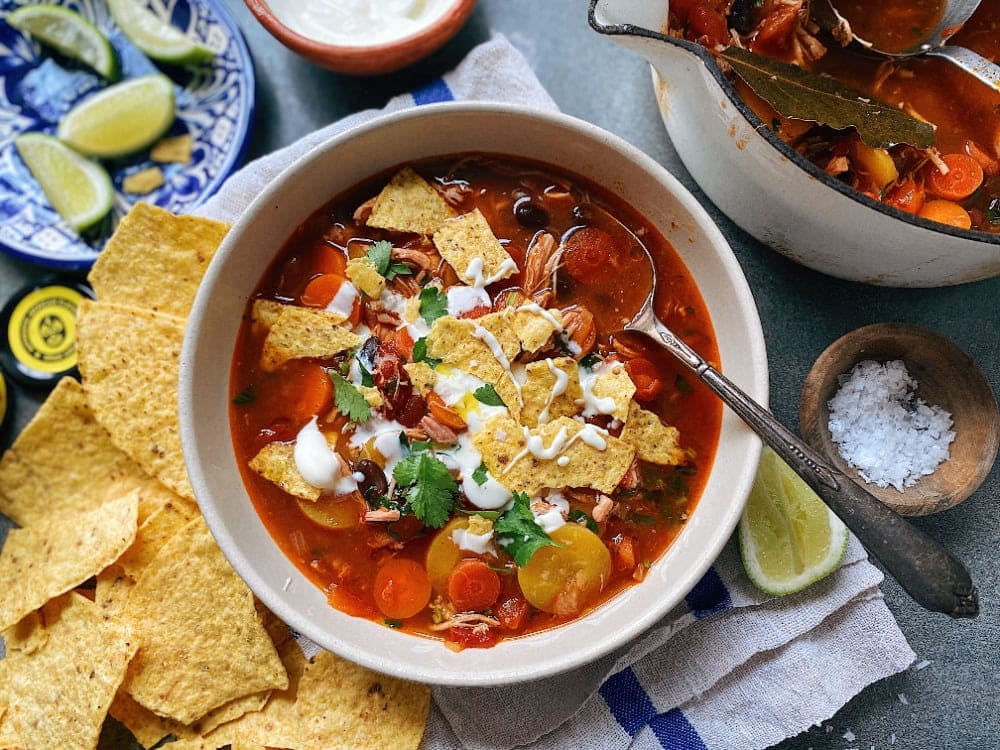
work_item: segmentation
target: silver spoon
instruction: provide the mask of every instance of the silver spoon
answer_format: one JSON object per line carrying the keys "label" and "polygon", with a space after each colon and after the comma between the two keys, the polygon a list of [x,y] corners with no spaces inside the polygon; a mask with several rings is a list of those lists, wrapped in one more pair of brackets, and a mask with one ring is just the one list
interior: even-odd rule
{"label": "silver spoon", "polygon": [[694,373],[805,481],[845,523],[867,549],[901,585],[916,602],[928,610],[945,613],[955,618],[975,617],[978,613],[978,596],[968,571],[963,564],[936,542],[880,502],[862,487],[829,463],[679,338],[656,317],[653,306],[656,277],[655,265],[643,245],[643,249],[651,274],[650,291],[637,314],[625,325],[624,330],[643,334],[659,344]]}
{"label": "silver spoon", "polygon": [[[860,39],[855,39],[871,51],[891,58],[904,58],[922,55],[944,58],[992,88],[1000,90],[1000,66],[975,52],[966,48],[946,44],[949,38],[959,30],[980,5],[981,0],[943,0],[944,11],[938,23],[908,47],[901,50],[889,50]],[[814,19],[822,26],[831,30],[843,22],[844,17],[837,9],[835,0],[816,0],[812,11]],[[878,2],[866,6],[866,12],[875,12]]]}

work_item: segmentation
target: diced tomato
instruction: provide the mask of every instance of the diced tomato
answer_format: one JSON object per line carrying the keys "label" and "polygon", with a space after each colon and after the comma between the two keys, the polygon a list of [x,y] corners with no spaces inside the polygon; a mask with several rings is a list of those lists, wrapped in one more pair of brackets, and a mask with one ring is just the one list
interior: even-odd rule
{"label": "diced tomato", "polygon": [[798,22],[799,5],[794,4],[778,3],[760,23],[753,41],[753,51],[759,52],[763,54],[778,54],[787,48]]}
{"label": "diced tomato", "polygon": [[461,648],[489,648],[495,645],[498,639],[498,634],[495,629],[486,627],[452,627],[447,632],[445,637],[447,642],[454,644]]}
{"label": "diced tomato", "polygon": [[886,204],[912,214],[918,213],[924,205],[925,199],[925,191],[923,186],[911,179],[902,181],[890,189],[886,194],[883,200]]}
{"label": "diced tomato", "polygon": [[494,616],[500,621],[502,629],[512,632],[520,631],[526,625],[531,606],[521,595],[512,595],[504,598],[494,607]]}
{"label": "diced tomato", "polygon": [[608,272],[611,259],[616,251],[614,240],[606,231],[592,227],[585,227],[575,232],[567,239],[562,257],[563,267],[571,277],[582,284],[590,284],[598,280],[602,274]]}
{"label": "diced tomato", "polygon": [[621,572],[626,572],[634,570],[638,562],[638,543],[635,538],[627,535],[618,534],[613,537],[609,546],[612,557],[612,564],[615,570]]}
{"label": "diced tomato", "polygon": [[493,309],[493,305],[478,305],[470,309],[462,311],[457,317],[463,319],[477,319],[491,312]]}
{"label": "diced tomato", "polygon": [[654,363],[647,359],[640,357],[628,360],[625,364],[626,371],[636,388],[635,399],[639,401],[648,402],[654,400],[662,390],[664,383],[661,373]]}
{"label": "diced tomato", "polygon": [[377,616],[377,610],[372,604],[343,586],[331,586],[327,593],[327,599],[333,607],[350,615],[360,617],[373,618]]}
{"label": "diced tomato", "polygon": [[487,609],[495,603],[501,592],[501,584],[499,575],[480,559],[467,559],[459,562],[449,575],[447,588],[449,599],[457,611],[479,611]]}
{"label": "diced tomato", "polygon": [[691,7],[688,16],[688,30],[690,35],[701,44],[710,48],[729,42],[730,36],[726,19],[719,11],[705,3],[697,3]]}
{"label": "diced tomato", "polygon": [[376,606],[387,618],[404,619],[414,616],[429,604],[431,593],[431,585],[425,568],[415,561],[407,558],[390,558],[377,572],[374,583],[374,597]]}

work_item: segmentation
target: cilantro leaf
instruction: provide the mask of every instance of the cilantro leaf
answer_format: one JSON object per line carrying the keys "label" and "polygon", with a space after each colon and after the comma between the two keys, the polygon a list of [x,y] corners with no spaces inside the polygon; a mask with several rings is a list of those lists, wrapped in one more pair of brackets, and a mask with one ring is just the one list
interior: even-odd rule
{"label": "cilantro leaf", "polygon": [[447,298],[436,286],[426,286],[421,291],[419,295],[420,307],[420,314],[428,324],[432,324],[435,320],[448,314],[447,309]]}
{"label": "cilantro leaf", "polygon": [[427,356],[427,344],[426,337],[420,337],[414,344],[412,351],[412,358],[414,362],[424,362],[432,368],[436,368],[442,361],[442,360]]}
{"label": "cilantro leaf", "polygon": [[373,264],[376,271],[388,281],[393,280],[396,276],[411,275],[414,271],[405,264],[391,261],[392,244],[387,241],[379,240],[371,245],[365,255]]}
{"label": "cilantro leaf", "polygon": [[484,485],[489,478],[487,468],[484,463],[481,463],[473,473],[472,476],[473,481],[479,486]]}
{"label": "cilantro leaf", "polygon": [[371,407],[355,386],[336,371],[330,370],[328,372],[335,386],[335,403],[341,414],[358,423],[366,421],[371,417]]}
{"label": "cilantro leaf", "polygon": [[493,385],[487,383],[474,391],[475,398],[481,403],[492,406],[505,406],[505,403],[496,391]]}
{"label": "cilantro leaf", "polygon": [[592,352],[584,357],[578,362],[580,366],[593,370],[595,367],[603,362],[602,358],[596,352]]}
{"label": "cilantro leaf", "polygon": [[512,508],[503,513],[494,525],[499,544],[512,556],[519,567],[525,566],[537,550],[545,546],[558,546],[537,522],[530,508],[530,500],[527,494],[522,492],[514,492],[513,497],[514,502]]}
{"label": "cilantro leaf", "polygon": [[251,385],[234,396],[232,400],[233,404],[240,405],[246,405],[254,402],[256,396],[253,385]]}
{"label": "cilantro leaf", "polygon": [[393,477],[400,488],[405,487],[404,493],[416,517],[426,525],[435,528],[440,528],[447,523],[456,505],[456,496],[459,490],[458,486],[445,464],[428,451],[412,454],[398,463],[393,470]]}
{"label": "cilantro leaf", "polygon": [[585,525],[591,532],[598,533],[599,529],[598,525],[590,515],[579,509],[574,508],[570,510],[569,517],[569,521]]}

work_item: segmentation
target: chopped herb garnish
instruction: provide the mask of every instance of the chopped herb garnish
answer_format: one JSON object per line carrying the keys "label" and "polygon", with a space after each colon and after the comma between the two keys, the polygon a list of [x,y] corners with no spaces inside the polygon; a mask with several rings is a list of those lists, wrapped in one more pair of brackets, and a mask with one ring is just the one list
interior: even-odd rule
{"label": "chopped herb garnish", "polygon": [[473,481],[479,486],[484,485],[488,479],[488,473],[487,468],[484,463],[481,463],[473,473],[472,476]]}
{"label": "chopped herb garnish", "polygon": [[496,521],[494,527],[499,543],[514,559],[518,566],[524,567],[537,550],[545,546],[558,546],[537,522],[530,508],[530,500],[527,494],[516,491],[513,495],[514,502],[512,508],[503,513]]}
{"label": "chopped herb garnish", "polygon": [[653,525],[655,522],[655,518],[651,516],[645,514],[635,513],[634,512],[629,515],[629,519],[636,523],[644,525]]}
{"label": "chopped herb garnish", "polygon": [[465,515],[472,516],[480,516],[491,521],[495,521],[501,515],[501,511],[489,511],[476,509],[476,510],[459,509],[459,512]]}
{"label": "chopped herb garnish", "polygon": [[683,375],[677,375],[675,381],[675,386],[678,391],[685,394],[693,391],[693,387]]}
{"label": "chopped herb garnish", "polygon": [[420,337],[414,344],[412,351],[412,358],[414,362],[424,362],[432,368],[436,368],[443,360],[432,358],[427,355],[427,344],[426,337]]}
{"label": "chopped herb garnish", "polygon": [[358,423],[366,421],[371,417],[371,407],[355,386],[340,374],[330,369],[329,374],[334,384],[335,390],[335,403],[340,413],[345,416],[351,421]]}
{"label": "chopped herb garnish", "polygon": [[392,629],[399,629],[403,627],[403,621],[398,619],[385,618],[384,622],[386,626]]}
{"label": "chopped herb garnish", "polygon": [[426,286],[421,291],[419,295],[420,307],[420,314],[428,324],[432,324],[435,320],[448,314],[447,309],[447,297],[435,286]]}
{"label": "chopped herb garnish", "polygon": [[984,213],[987,220],[991,225],[995,225],[1000,224],[1000,199],[995,199],[990,202]]}
{"label": "chopped herb garnish", "polygon": [[246,405],[254,402],[256,395],[253,386],[249,386],[235,395],[232,400],[233,403],[237,405]]}
{"label": "chopped herb garnish", "polygon": [[569,513],[569,520],[572,522],[584,525],[591,531],[598,534],[599,529],[597,523],[590,515],[579,509],[571,509]]}
{"label": "chopped herb garnish", "polygon": [[454,510],[459,489],[447,466],[428,451],[412,454],[398,463],[393,470],[393,477],[401,488],[405,488],[404,494],[413,510],[414,515],[426,525],[435,528],[440,528],[446,524]]}
{"label": "chopped herb garnish", "polygon": [[603,362],[603,361],[599,354],[595,352],[591,352],[585,356],[579,361],[579,365],[591,370]]}
{"label": "chopped herb garnish", "polygon": [[475,390],[474,395],[477,400],[484,404],[492,406],[505,406],[504,402],[497,392],[492,384],[487,383]]}
{"label": "chopped herb garnish", "polygon": [[366,253],[367,258],[373,263],[377,272],[389,282],[397,276],[413,274],[412,268],[402,263],[391,261],[392,244],[387,241],[379,240],[372,244]]}
{"label": "chopped herb garnish", "polygon": [[361,371],[361,384],[365,387],[374,387],[374,382],[372,374],[359,359],[359,368]]}

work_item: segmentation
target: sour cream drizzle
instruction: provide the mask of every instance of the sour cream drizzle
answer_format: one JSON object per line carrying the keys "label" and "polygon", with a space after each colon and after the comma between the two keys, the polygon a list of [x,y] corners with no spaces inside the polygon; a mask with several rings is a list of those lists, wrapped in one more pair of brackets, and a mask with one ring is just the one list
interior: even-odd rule
{"label": "sour cream drizzle", "polygon": [[568,374],[554,365],[551,359],[544,360],[550,372],[554,376],[555,381],[544,407],[538,415],[538,422],[549,422],[549,410],[555,399],[566,392],[569,380]]}
{"label": "sour cream drizzle", "polygon": [[578,440],[599,451],[606,451],[608,434],[605,430],[587,423],[580,431],[568,437],[567,426],[561,427],[548,447],[544,446],[544,441],[541,435],[532,435],[529,427],[523,427],[523,433],[526,440],[526,445],[510,462],[501,474],[505,475],[523,458],[529,454],[541,460],[550,460],[558,456],[557,465],[564,466],[558,462],[567,457],[562,455]]}
{"label": "sour cream drizzle", "polygon": [[469,282],[471,286],[475,287],[482,288],[496,282],[519,269],[513,259],[509,257],[502,262],[500,267],[496,273],[486,278],[483,277],[483,260],[480,256],[472,259],[469,264],[464,274],[464,279]]}
{"label": "sour cream drizzle", "polygon": [[475,325],[473,332],[473,336],[486,344],[495,358],[506,372],[516,391],[520,402],[523,404],[523,399],[521,385],[515,377],[511,369],[511,364],[503,350],[499,342],[491,332],[481,326]]}

